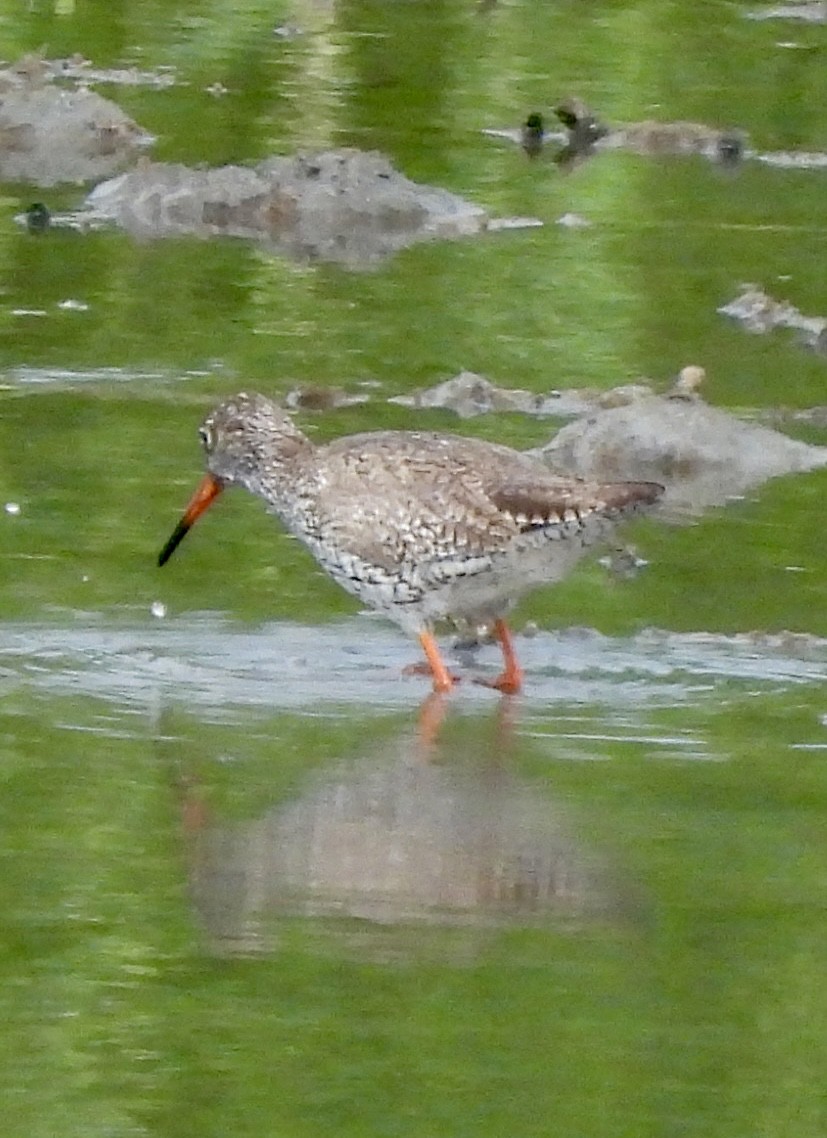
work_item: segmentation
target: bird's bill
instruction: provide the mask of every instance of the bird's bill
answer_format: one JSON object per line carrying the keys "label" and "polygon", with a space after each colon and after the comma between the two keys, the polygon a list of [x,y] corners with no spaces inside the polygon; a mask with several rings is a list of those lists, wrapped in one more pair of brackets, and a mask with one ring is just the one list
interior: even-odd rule
{"label": "bird's bill", "polygon": [[163,566],[170,558],[191,527],[221,492],[224,484],[212,474],[206,474],[187,506],[185,511],[166,544],[159,555],[158,565]]}

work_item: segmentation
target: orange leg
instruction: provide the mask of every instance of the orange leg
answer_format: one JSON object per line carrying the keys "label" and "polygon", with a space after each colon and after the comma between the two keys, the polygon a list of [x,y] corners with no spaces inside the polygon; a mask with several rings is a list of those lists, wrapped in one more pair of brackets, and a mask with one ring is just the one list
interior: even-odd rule
{"label": "orange leg", "polygon": [[433,679],[433,687],[436,692],[449,692],[456,682],[456,678],[451,675],[442,659],[436,639],[430,631],[424,630],[419,635],[419,639],[426,657]]}
{"label": "orange leg", "polygon": [[494,688],[506,694],[515,694],[522,689],[523,672],[518,662],[511,633],[505,621],[497,618],[493,627],[494,636],[500,645],[503,655],[505,667],[499,677],[492,681],[481,681],[487,686]]}

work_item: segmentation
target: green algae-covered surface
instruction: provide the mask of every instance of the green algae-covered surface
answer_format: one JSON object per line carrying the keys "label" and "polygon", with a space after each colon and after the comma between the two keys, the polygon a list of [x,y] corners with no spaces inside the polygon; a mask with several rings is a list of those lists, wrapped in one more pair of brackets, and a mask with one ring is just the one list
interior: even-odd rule
{"label": "green algae-covered surface", "polygon": [[[827,362],[785,331],[753,336],[715,312],[749,281],[813,316],[825,316],[825,172],[609,152],[569,171],[482,134],[577,94],[609,121],[684,120],[747,131],[754,150],[827,151],[826,26],[747,19],[745,4],[438,2],[210,6],[142,3],[0,6],[4,56],[85,54],[97,68],[173,69],[174,85],[99,86],[156,138],[160,159],[214,165],[343,144],[384,151],[406,176],[448,188],[500,216],[539,217],[544,227],[417,246],[365,272],[286,260],[243,240],[135,242],[119,231],[29,233],[13,218],[35,200],[58,212],[78,206],[84,188],[5,185],[0,213],[0,836],[2,915],[0,1070],[4,1133],[29,1138],[405,1136],[657,1136],[820,1138],[827,1130],[827,550],[824,471],[781,478],[680,528],[645,519],[627,534],[647,567],[628,580],[586,561],[564,584],[529,597],[514,615],[527,686],[513,701],[468,682],[437,707],[423,678],[401,674],[417,647],[336,589],[247,494],[226,494],[163,571],[154,562],[202,470],[196,427],[213,402],[244,386],[279,396],[300,384],[328,384],[371,397],[364,404],[299,414],[316,439],[383,426],[456,429],[526,447],[545,442],[558,424],[510,414],[468,420],[385,402],[470,368],[504,387],[605,389],[646,376],[662,388],[685,363],[707,368],[706,400],[749,416],[785,410],[785,431],[824,445],[827,432],[793,413],[827,402]],[[486,646],[456,666],[474,675],[495,675],[496,653]],[[591,222],[586,229],[554,224],[569,211]],[[443,717],[430,746],[420,725]]]}

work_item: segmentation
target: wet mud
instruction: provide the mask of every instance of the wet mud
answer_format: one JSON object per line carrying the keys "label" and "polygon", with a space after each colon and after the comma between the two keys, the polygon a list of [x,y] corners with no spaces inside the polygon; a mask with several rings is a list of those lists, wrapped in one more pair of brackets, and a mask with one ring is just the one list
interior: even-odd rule
{"label": "wet mud", "polygon": [[54,75],[36,61],[30,66],[20,65],[0,70],[0,179],[9,182],[23,182],[40,187],[51,187],[61,183],[85,183],[106,177],[131,162],[155,140],[115,103],[84,86],[73,88],[52,82]]}
{"label": "wet mud", "polygon": [[193,169],[179,164],[146,164],[96,187],[86,200],[86,218],[114,221],[138,239],[184,235],[241,237],[261,241],[272,250],[302,261],[330,261],[353,267],[368,267],[417,241],[478,235],[493,229],[537,225],[539,221],[514,219],[497,222],[482,208],[446,190],[415,183],[400,173],[379,153],[345,149],[270,158],[254,167],[228,166],[215,169]]}

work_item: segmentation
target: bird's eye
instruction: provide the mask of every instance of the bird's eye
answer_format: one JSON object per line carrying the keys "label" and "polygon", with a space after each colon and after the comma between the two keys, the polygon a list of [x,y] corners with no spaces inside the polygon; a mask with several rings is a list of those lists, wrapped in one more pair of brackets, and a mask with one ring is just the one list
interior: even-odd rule
{"label": "bird's eye", "polygon": [[211,429],[206,423],[199,428],[199,436],[204,447],[207,452],[211,451],[213,446],[213,434]]}

